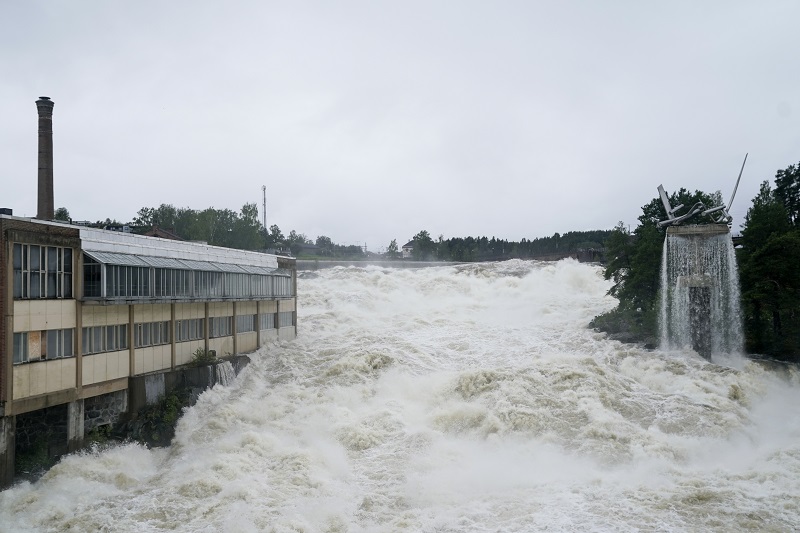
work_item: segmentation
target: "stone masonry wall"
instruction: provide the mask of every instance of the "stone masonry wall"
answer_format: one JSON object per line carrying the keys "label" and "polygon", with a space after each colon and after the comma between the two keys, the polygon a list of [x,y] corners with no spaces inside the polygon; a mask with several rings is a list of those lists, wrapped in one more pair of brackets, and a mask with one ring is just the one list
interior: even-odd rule
{"label": "stone masonry wall", "polygon": [[121,416],[127,412],[128,402],[128,397],[127,390],[119,391],[86,399],[84,402],[84,431],[87,433],[100,426],[114,424],[118,422]]}

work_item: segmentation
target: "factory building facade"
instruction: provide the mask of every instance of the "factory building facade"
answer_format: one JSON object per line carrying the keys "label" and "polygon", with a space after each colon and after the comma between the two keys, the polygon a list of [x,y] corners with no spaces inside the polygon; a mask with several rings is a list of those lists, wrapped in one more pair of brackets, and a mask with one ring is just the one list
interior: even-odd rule
{"label": "factory building facade", "polygon": [[2,416],[0,459],[13,474],[13,447],[16,416],[66,403],[70,413],[69,448],[78,447],[83,436],[83,400],[128,389],[130,377],[168,371],[189,364],[198,348],[215,351],[218,356],[250,352],[275,339],[293,339],[296,335],[296,273],[294,259],[198,244],[0,215],[0,412]]}
{"label": "factory building facade", "polygon": [[91,228],[53,221],[52,169],[52,100],[43,96],[36,102],[39,115],[39,203],[37,219],[14,217],[9,209],[0,209],[0,488],[7,486],[15,475],[15,453],[24,438],[37,431],[30,426],[35,423],[50,433],[53,419],[63,435],[63,449],[55,449],[53,456],[81,447],[85,428],[98,426],[96,411],[112,403],[117,411],[125,410],[133,381],[142,376],[149,378],[188,366],[197,350],[214,351],[218,357],[251,352],[276,339],[293,339],[296,335],[296,266],[293,258]]}

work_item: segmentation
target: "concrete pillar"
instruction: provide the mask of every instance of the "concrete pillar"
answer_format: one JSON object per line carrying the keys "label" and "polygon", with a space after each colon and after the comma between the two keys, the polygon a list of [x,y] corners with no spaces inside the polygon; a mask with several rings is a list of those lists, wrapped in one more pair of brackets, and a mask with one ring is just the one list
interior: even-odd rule
{"label": "concrete pillar", "polygon": [[173,371],[176,367],[176,305],[173,301],[171,304],[170,337],[171,360],[171,368]]}
{"label": "concrete pillar", "polygon": [[77,400],[68,404],[67,422],[68,452],[74,452],[82,447],[84,438],[84,400]]}
{"label": "concrete pillar", "polygon": [[14,416],[0,417],[0,490],[10,486],[14,478],[15,452],[15,431],[16,421]]}
{"label": "concrete pillar", "polygon": [[703,357],[710,360],[711,354],[711,288],[707,286],[691,286],[689,289],[689,305],[692,346],[695,351]]}
{"label": "concrete pillar", "polygon": [[688,308],[688,318],[691,341],[693,349],[703,357],[710,360],[712,344],[711,302],[712,296],[712,291],[721,291],[721,287],[716,286],[714,278],[707,273],[704,264],[703,256],[707,240],[712,237],[729,233],[730,229],[725,224],[711,224],[707,225],[672,226],[667,228],[667,235],[681,237],[690,241],[692,250],[684,259],[685,263],[685,273],[677,277],[678,285],[687,288],[689,297]]}
{"label": "concrete pillar", "polygon": [[233,316],[232,321],[233,321],[232,325],[233,337],[233,353],[238,355],[238,340],[237,319],[238,315],[237,302],[233,300]]}
{"label": "concrete pillar", "polygon": [[41,96],[36,102],[39,119],[38,120],[38,187],[37,218],[43,220],[53,220],[54,214],[53,171],[53,143],[52,116],[54,104],[48,97]]}

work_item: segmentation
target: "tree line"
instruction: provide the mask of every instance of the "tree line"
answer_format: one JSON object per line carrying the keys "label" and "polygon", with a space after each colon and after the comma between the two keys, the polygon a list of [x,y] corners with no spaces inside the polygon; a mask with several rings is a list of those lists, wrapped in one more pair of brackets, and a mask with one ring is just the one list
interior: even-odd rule
{"label": "tree line", "polygon": [[[457,237],[445,239],[440,235],[435,241],[427,230],[421,230],[412,239],[412,256],[414,260],[428,261],[433,260],[463,262],[517,259],[528,259],[549,256],[568,256],[578,251],[587,249],[602,250],[606,239],[611,235],[611,230],[572,231],[562,235],[556,232],[553,236],[530,239],[523,238],[519,241],[482,237]],[[392,240],[387,250],[390,257],[398,257],[401,252],[398,249],[396,240]]]}
{"label": "tree line", "polygon": [[[739,269],[746,351],[782,360],[800,362],[800,163],[777,171],[773,187],[768,180],[763,182],[746,215],[741,234],[741,246],[735,250]],[[642,208],[638,226],[631,234],[621,222],[606,240],[606,264],[604,276],[614,282],[610,291],[619,301],[617,308],[594,319],[591,325],[622,340],[655,345],[658,333],[658,311],[661,253],[666,230],[657,226],[657,222],[665,217],[660,198],[654,198]],[[699,201],[708,206],[722,204],[720,195],[681,189],[670,196],[670,204],[690,206]],[[697,219],[694,223],[712,223],[709,219]]]}

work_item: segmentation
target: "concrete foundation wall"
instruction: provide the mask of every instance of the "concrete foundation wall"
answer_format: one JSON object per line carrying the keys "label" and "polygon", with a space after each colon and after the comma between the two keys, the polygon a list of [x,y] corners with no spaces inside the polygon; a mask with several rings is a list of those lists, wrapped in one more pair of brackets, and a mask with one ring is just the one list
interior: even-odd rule
{"label": "concrete foundation wall", "polygon": [[[163,393],[168,394],[177,388],[182,387],[202,390],[212,386],[219,381],[216,368],[221,362],[216,364],[202,367],[183,368],[163,373]],[[134,413],[148,405],[147,384],[148,376],[137,376],[131,378],[130,383],[128,401],[129,412]],[[231,364],[237,374],[249,364],[250,360],[247,356],[239,355],[226,358]],[[159,398],[151,398],[151,403],[156,403]]]}

